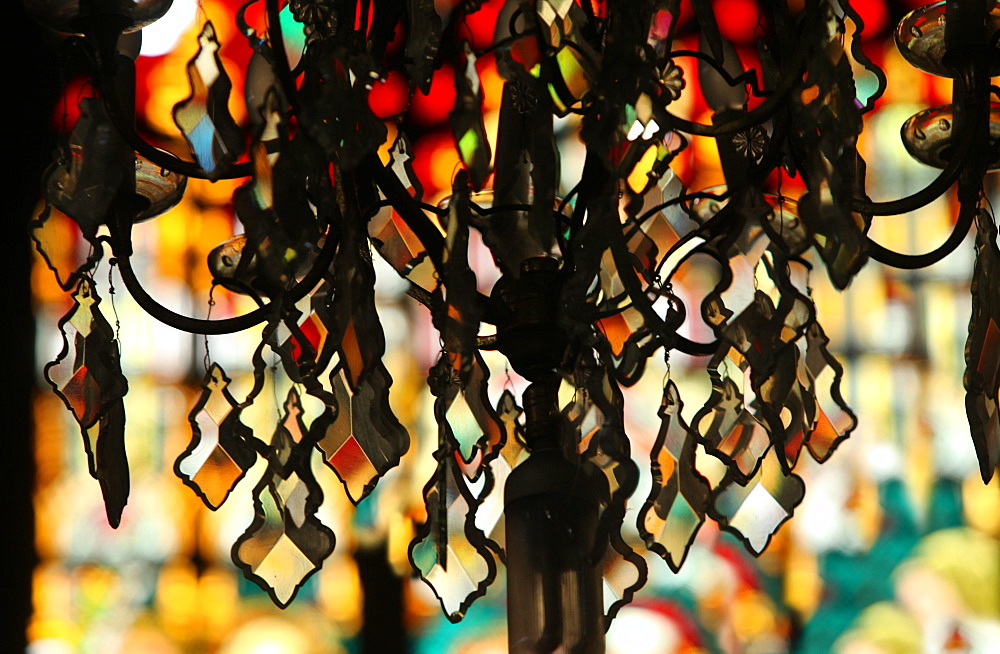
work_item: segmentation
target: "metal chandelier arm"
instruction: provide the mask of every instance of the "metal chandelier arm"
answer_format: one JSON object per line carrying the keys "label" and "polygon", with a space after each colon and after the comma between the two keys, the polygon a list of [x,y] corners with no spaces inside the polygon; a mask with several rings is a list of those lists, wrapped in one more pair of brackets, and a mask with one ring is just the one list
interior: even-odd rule
{"label": "metal chandelier arm", "polygon": [[868,238],[869,257],[879,262],[897,268],[911,270],[924,268],[940,261],[953,252],[963,242],[971,227],[976,215],[976,206],[967,206],[964,202],[954,228],[947,240],[933,251],[919,255],[911,255],[899,253],[888,249]]}
{"label": "metal chandelier arm", "polygon": [[437,227],[431,222],[415,200],[406,190],[397,176],[378,159],[377,153],[370,152],[362,159],[361,166],[362,171],[371,178],[385,195],[391,207],[396,211],[422,244],[435,268],[439,272],[443,269],[445,241],[444,236]]}
{"label": "metal chandelier arm", "polygon": [[755,108],[728,122],[716,125],[702,124],[679,117],[665,109],[662,110],[669,120],[669,127],[674,130],[698,136],[718,137],[731,135],[753,126],[759,125],[770,119],[782,107],[792,91],[801,79],[795,75],[786,75],[781,84],[765,101]]}
{"label": "metal chandelier arm", "polygon": [[[959,212],[954,228],[946,241],[930,252],[919,255],[910,255],[894,252],[868,238],[869,256],[879,262],[896,268],[912,270],[926,267],[938,262],[950,254],[963,242],[974,222],[977,215],[982,192],[982,169],[975,170],[963,167],[958,186]],[[965,125],[966,133],[977,133],[976,124],[973,122]]]}
{"label": "metal chandelier arm", "polygon": [[629,254],[622,231],[618,230],[611,245],[611,252],[619,275],[633,306],[638,310],[649,323],[650,330],[662,339],[665,348],[678,350],[686,354],[698,356],[705,356],[713,354],[719,345],[717,341],[708,344],[695,342],[677,333],[680,323],[672,331],[667,327],[667,323],[655,311],[644,290],[634,268],[628,258]]}
{"label": "metal chandelier arm", "polygon": [[[669,120],[669,126],[677,131],[699,136],[714,137],[729,136],[753,126],[761,124],[773,117],[782,107],[791,93],[802,80],[802,75],[807,70],[806,44],[801,42],[796,52],[799,56],[795,62],[794,74],[786,74],[776,89],[757,107],[725,123],[709,125],[688,120],[675,115],[664,108],[663,111]],[[679,54],[690,56],[690,52],[682,50]],[[728,82],[731,78],[729,74],[722,75]],[[743,76],[739,76],[732,81],[740,80]],[[717,70],[722,67],[712,64]]]}
{"label": "metal chandelier arm", "polygon": [[[929,204],[945,193],[958,179],[967,166],[975,149],[976,131],[975,126],[985,118],[984,114],[988,114],[989,90],[972,104],[969,120],[964,122],[960,140],[957,145],[955,152],[937,178],[924,188],[910,195],[900,199],[882,202],[876,202],[863,198],[854,198],[852,205],[853,210],[860,213],[878,216],[898,215],[911,212]],[[955,78],[956,91],[955,96],[965,95],[968,83],[963,75]],[[878,253],[880,247],[873,243]]]}
{"label": "metal chandelier arm", "polygon": [[161,304],[147,292],[138,279],[131,265],[131,215],[120,216],[110,227],[111,235],[109,241],[112,249],[113,263],[118,265],[124,285],[142,309],[159,321],[173,328],[193,334],[216,335],[233,333],[247,329],[278,316],[283,304],[297,302],[315,289],[330,266],[338,247],[337,238],[327,238],[320,250],[313,265],[307,274],[283,295],[244,315],[221,319],[199,319],[179,314]]}
{"label": "metal chandelier arm", "polygon": [[244,315],[223,319],[214,320],[198,319],[179,314],[164,306],[146,292],[131,266],[129,256],[115,256],[112,260],[112,264],[117,264],[123,281],[130,294],[145,312],[161,322],[173,328],[193,334],[216,335],[235,333],[250,328],[276,316],[276,308],[273,301]]}
{"label": "metal chandelier arm", "polygon": [[[976,8],[973,3],[948,2],[946,9],[947,20],[944,35],[946,49],[942,62],[957,73],[953,79],[952,106],[958,117],[968,110],[968,118],[956,123],[962,131],[956,154],[949,158],[948,165],[935,182],[912,198],[924,193],[929,196],[929,190],[950,186],[952,181],[958,180],[959,215],[951,235],[941,246],[924,255],[904,255],[890,251],[870,240],[870,256],[883,263],[905,269],[914,269],[932,265],[952,252],[965,238],[975,219],[982,196],[983,176],[995,157],[997,147],[977,147],[979,140],[989,141],[990,127],[990,66],[999,34],[993,33],[987,46],[983,41],[968,43],[969,36],[983,29],[984,17],[988,16],[992,2],[985,0]],[[922,204],[927,203],[937,197],[938,193]],[[891,212],[903,214],[908,209]]]}
{"label": "metal chandelier arm", "polygon": [[621,239],[616,238],[616,242],[612,246],[612,254],[619,274],[634,307],[640,311],[646,320],[650,322],[651,331],[662,339],[665,347],[695,356],[707,356],[715,353],[718,347],[718,340],[710,343],[701,343],[693,341],[679,334],[676,329],[668,330],[666,322],[654,310],[651,303],[642,288],[634,269],[627,260],[627,249]]}
{"label": "metal chandelier arm", "polygon": [[948,166],[941,171],[937,178],[924,188],[908,196],[891,201],[877,202],[862,198],[853,198],[852,209],[859,213],[877,216],[888,216],[904,214],[921,208],[929,204],[945,193],[958,179],[971,152],[974,139],[971,135],[975,130],[966,130],[958,150],[958,155],[950,160]]}

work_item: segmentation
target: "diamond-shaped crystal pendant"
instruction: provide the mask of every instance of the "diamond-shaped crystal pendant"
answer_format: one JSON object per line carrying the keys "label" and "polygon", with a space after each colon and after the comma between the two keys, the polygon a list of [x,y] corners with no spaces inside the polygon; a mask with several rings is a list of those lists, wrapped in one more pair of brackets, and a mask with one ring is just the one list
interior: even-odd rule
{"label": "diamond-shaped crystal pendant", "polygon": [[192,432],[192,439],[186,450],[175,461],[175,473],[198,494],[210,509],[215,510],[222,504],[239,481],[256,460],[256,453],[248,441],[252,436],[252,431],[240,421],[241,408],[228,390],[230,381],[219,364],[213,364],[202,383],[204,389],[199,401],[189,415]]}

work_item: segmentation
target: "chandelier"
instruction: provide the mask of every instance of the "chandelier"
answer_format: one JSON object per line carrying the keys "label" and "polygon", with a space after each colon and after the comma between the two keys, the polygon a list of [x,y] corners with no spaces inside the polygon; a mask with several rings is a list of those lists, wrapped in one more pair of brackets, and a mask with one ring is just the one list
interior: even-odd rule
{"label": "chandelier", "polygon": [[[390,409],[384,333],[374,295],[375,257],[383,257],[432,316],[442,351],[427,376],[436,422],[435,470],[422,492],[427,519],[409,547],[410,562],[456,623],[507,566],[509,643],[513,652],[600,651],[605,627],[646,581],[646,561],[624,534],[627,502],[640,477],[632,455],[648,459],[654,484],[634,522],[646,546],[677,572],[702,524],[710,518],[760,555],[806,492],[794,468],[803,455],[824,463],[857,424],[840,391],[843,369],[832,355],[811,295],[810,275],[824,274],[842,290],[869,260],[904,269],[926,268],[954,251],[974,227],[976,248],[965,377],[966,409],[982,478],[988,483],[1000,459],[1000,291],[990,281],[1000,270],[996,224],[984,204],[984,175],[995,166],[1000,119],[993,101],[1000,3],[982,0],[938,1],[907,14],[896,29],[896,45],[911,66],[953,80],[952,103],[920,111],[902,125],[902,140],[912,157],[942,172],[912,196],[876,203],[865,192],[865,162],[856,149],[864,118],[886,87],[885,75],[861,51],[862,20],[847,0],[761,1],[754,66],[748,66],[721,32],[709,0],[542,0],[500,1],[493,41],[475,48],[465,25],[485,3],[463,0],[442,17],[431,0],[249,0],[232,18],[252,53],[245,76],[248,131],[229,114],[231,85],[213,23],[205,22],[187,72],[191,95],[172,110],[190,152],[175,154],[152,146],[135,128],[136,33],[165,14],[171,0],[24,0],[36,20],[68,36],[64,55],[87,66],[96,93],[80,102],[80,117],[43,180],[47,206],[33,225],[33,237],[74,304],[60,323],[64,347],[44,375],[80,425],[91,475],[99,482],[110,524],[117,527],[129,494],[124,395],[117,330],[103,314],[98,262],[108,257],[136,302],[153,317],[181,331],[209,336],[263,328],[251,360],[255,381],[247,396],[234,396],[226,370],[207,353],[202,395],[189,413],[192,440],[173,468],[211,510],[221,506],[259,457],[268,465],[253,489],[255,517],[232,547],[233,562],[283,608],[335,548],[336,536],[316,515],[324,499],[315,475],[336,473],[351,503],[360,504],[409,449],[412,436]],[[150,293],[133,270],[132,225],[170,211],[182,199],[188,179],[244,179],[231,201],[243,231],[217,246],[207,261],[215,286],[249,297],[258,307],[242,315],[205,319],[174,313]],[[428,203],[414,168],[406,111],[388,122],[372,113],[368,96],[395,71],[424,94],[443,66],[454,67],[455,102],[448,115],[460,163],[444,201]],[[665,378],[653,450],[633,453],[625,428],[623,388],[639,381],[651,357],[703,356],[712,393],[688,423],[677,384]],[[950,237],[930,253],[909,256],[888,250],[866,236],[873,220],[922,208],[956,185],[959,209]],[[291,384],[273,433],[254,433],[240,417],[264,390],[270,352]],[[50,255],[49,215],[55,209],[72,218],[91,245],[90,257],[74,270],[61,270]],[[671,166],[698,138],[716,148],[725,184],[690,188]],[[673,284],[695,256],[714,261],[715,287],[694,307]],[[565,180],[556,128],[570,118],[586,148],[579,179]],[[530,386],[490,399],[485,351],[496,351]],[[503,81],[497,126],[487,125],[478,59],[490,54]],[[487,295],[470,258],[470,238],[485,244],[500,275]],[[695,464],[698,447],[726,468],[721,481],[710,483]],[[685,102],[705,102],[711,123],[682,118]],[[698,50],[677,48],[681,30],[698,32]],[[712,339],[684,337],[699,319]],[[307,416],[306,396],[324,408]]]}

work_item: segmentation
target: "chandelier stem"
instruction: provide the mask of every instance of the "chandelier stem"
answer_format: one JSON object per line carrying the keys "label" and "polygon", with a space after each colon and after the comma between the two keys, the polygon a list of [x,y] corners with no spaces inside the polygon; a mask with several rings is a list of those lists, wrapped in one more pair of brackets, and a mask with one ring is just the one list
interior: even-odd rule
{"label": "chandelier stem", "polygon": [[568,461],[560,446],[559,423],[556,413],[556,394],[560,377],[553,374],[549,379],[534,382],[525,392],[526,439],[531,455],[510,474],[505,489],[505,510],[508,595],[507,599],[509,651],[513,654],[550,654],[556,652],[579,654],[602,654],[605,650],[601,568],[591,555],[597,537],[601,503],[607,501],[607,480],[592,464]]}

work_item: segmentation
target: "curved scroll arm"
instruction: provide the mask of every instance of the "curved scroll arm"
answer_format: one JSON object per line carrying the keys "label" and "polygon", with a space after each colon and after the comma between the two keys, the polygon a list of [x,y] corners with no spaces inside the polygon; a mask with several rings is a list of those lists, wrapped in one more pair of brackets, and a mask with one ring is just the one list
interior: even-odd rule
{"label": "curved scroll arm", "polygon": [[646,296],[634,269],[626,259],[625,253],[621,239],[616,238],[616,242],[612,246],[612,254],[622,282],[625,286],[634,307],[640,311],[645,319],[650,322],[651,331],[662,339],[665,346],[669,349],[676,349],[686,354],[698,356],[705,356],[713,354],[719,345],[717,341],[706,344],[693,341],[677,333],[676,329],[670,330],[666,323],[653,309],[652,304]]}
{"label": "curved scroll arm", "polygon": [[958,156],[953,157],[934,181],[920,191],[900,199],[882,202],[877,202],[862,198],[853,198],[852,207],[855,212],[876,216],[884,216],[905,214],[923,207],[931,203],[948,190],[960,175],[972,149],[972,134],[974,130],[967,130],[958,150]]}
{"label": "curved scroll arm", "polygon": [[679,334],[675,334],[673,348],[688,355],[697,356],[709,356],[715,354],[718,349],[719,342],[718,340],[707,343],[696,342],[684,337]]}
{"label": "curved scroll arm", "polygon": [[295,303],[313,290],[331,265],[338,246],[338,239],[327,238],[317,255],[315,262],[307,274],[283,295],[244,315],[215,320],[193,318],[179,314],[162,305],[145,290],[135,274],[130,262],[131,216],[120,216],[111,230],[110,244],[124,284],[139,306],[154,318],[176,329],[194,334],[215,335],[233,333],[247,329],[275,317],[285,302]]}
{"label": "curved scroll arm", "polygon": [[[790,74],[785,76],[778,88],[763,102],[755,108],[727,122],[716,125],[708,125],[684,119],[664,109],[664,113],[668,117],[670,129],[699,136],[717,137],[731,135],[748,128],[762,123],[771,118],[785,103],[788,97],[797,84],[801,81],[799,74]],[[800,68],[805,69],[803,64]]]}
{"label": "curved scroll arm", "polygon": [[654,310],[633,267],[627,258],[627,250],[622,233],[617,230],[611,250],[619,276],[633,305],[649,323],[652,332],[660,337],[667,348],[678,350],[686,354],[700,356],[711,355],[717,348],[717,342],[706,344],[695,342],[677,333],[677,329],[683,321],[671,330],[666,323]]}
{"label": "curved scroll arm", "polygon": [[804,42],[799,44],[793,72],[785,75],[777,88],[757,107],[727,122],[716,125],[708,125],[681,118],[664,109],[671,129],[698,136],[719,137],[733,134],[764,122],[772,117],[784,104],[790,94],[802,80],[802,76],[807,66],[807,58],[804,51],[810,46]]}
{"label": "curved scroll arm", "polygon": [[[882,202],[875,202],[862,198],[854,198],[851,208],[858,213],[881,216],[905,214],[925,206],[939,197],[951,187],[965,169],[973,153],[977,131],[974,127],[981,122],[988,109],[988,94],[984,94],[978,101],[972,103],[969,118],[964,124],[959,142],[954,155],[935,180],[924,188],[909,196],[895,200]],[[956,79],[956,94],[966,95],[967,81],[961,76]]]}
{"label": "curved scroll arm", "polygon": [[[950,254],[963,242],[973,223],[977,212],[977,202],[963,201],[953,230],[946,241],[932,251],[919,255],[907,255],[890,250],[868,238],[868,252],[870,257],[881,263],[897,268],[910,270],[923,268],[938,262]],[[979,186],[974,186],[972,193],[977,194]]]}
{"label": "curved scroll arm", "polygon": [[[711,219],[705,225],[687,235],[675,244],[661,262],[661,264],[657,269],[658,276],[664,263],[670,260],[673,264],[666,276],[668,282],[683,262],[696,253],[703,252],[703,247],[706,242],[702,234],[706,232]],[[698,356],[708,356],[716,353],[719,345],[718,339],[707,343],[696,342],[675,333],[674,337],[674,348],[686,354]],[[715,259],[715,254],[708,252]],[[720,261],[720,265],[727,265]]]}
{"label": "curved scroll arm", "polygon": [[681,49],[672,51],[667,55],[671,59],[679,57],[690,57],[702,61],[714,69],[717,74],[731,87],[735,87],[739,84],[747,84],[750,88],[751,94],[755,97],[767,97],[770,93],[759,89],[757,74],[754,73],[756,69],[752,68],[735,77],[732,76],[715,58],[696,50]]}

